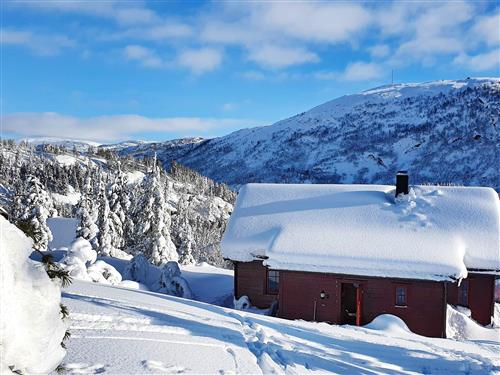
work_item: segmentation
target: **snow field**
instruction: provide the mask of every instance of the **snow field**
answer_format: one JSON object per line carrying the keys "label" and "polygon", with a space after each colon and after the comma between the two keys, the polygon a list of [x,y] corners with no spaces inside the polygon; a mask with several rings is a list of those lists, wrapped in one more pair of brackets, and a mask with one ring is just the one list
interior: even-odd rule
{"label": "snow field", "polygon": [[300,321],[290,321],[248,313],[155,293],[81,281],[76,281],[63,292],[63,301],[70,307],[72,336],[68,342],[68,353],[64,365],[69,374],[90,373],[128,374],[135,373],[187,373],[206,374],[223,373],[260,374],[278,373],[303,374],[307,373],[370,374],[480,374],[500,372],[499,343],[494,341],[460,341],[428,338],[405,331],[404,326],[393,319],[381,317],[369,328],[342,326]]}

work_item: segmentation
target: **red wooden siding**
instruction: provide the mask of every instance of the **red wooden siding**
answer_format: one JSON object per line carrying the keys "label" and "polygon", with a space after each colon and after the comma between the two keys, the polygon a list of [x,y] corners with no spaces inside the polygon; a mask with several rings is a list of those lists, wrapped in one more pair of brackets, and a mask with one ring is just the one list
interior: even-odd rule
{"label": "red wooden siding", "polygon": [[[380,314],[390,314],[395,315],[404,320],[412,332],[427,336],[436,337],[445,337],[445,299],[444,283],[416,280],[403,280],[370,278],[365,281],[364,288],[363,325],[371,321]],[[406,287],[407,294],[405,307],[400,306],[396,306],[396,286]]]}
{"label": "red wooden siding", "polygon": [[[467,279],[469,284],[468,291],[468,308],[471,310],[472,318],[481,324],[486,325],[491,323],[491,316],[493,315],[494,301],[494,295],[495,277],[491,275],[476,274],[470,273]],[[448,286],[447,300],[450,305],[458,305],[458,287],[457,282]]]}
{"label": "red wooden siding", "polygon": [[236,298],[240,298],[241,296],[246,295],[250,298],[252,305],[262,308],[268,308],[274,300],[278,299],[278,295],[270,295],[266,294],[267,268],[263,266],[261,261],[254,261],[252,262],[235,262],[235,294]]}
{"label": "red wooden siding", "polygon": [[[338,324],[342,323],[340,293],[342,283],[356,283],[361,286],[362,300],[362,312],[360,321],[362,325],[369,323],[377,316],[385,313],[395,315],[403,319],[412,331],[419,334],[435,337],[444,337],[445,328],[444,283],[415,280],[399,280],[379,278],[368,278],[353,276],[286,271],[281,271],[280,295],[279,300],[279,316],[284,318],[295,319],[313,320],[314,314],[314,306],[316,301],[316,320]],[[407,291],[407,307],[395,306],[396,288],[399,284],[405,286]],[[324,290],[330,295],[326,301],[319,298],[319,293]]]}
{"label": "red wooden siding", "polygon": [[[354,321],[362,325],[369,323],[377,316],[383,314],[390,314],[401,317],[413,332],[426,336],[437,337],[445,337],[446,303],[456,304],[458,293],[456,283],[450,283],[405,279],[395,279],[290,271],[280,271],[279,295],[266,295],[266,269],[260,261],[245,263],[235,262],[235,294],[237,298],[247,295],[255,306],[267,309],[275,299],[279,299],[278,315],[283,318],[323,321],[335,324],[343,324],[346,315],[342,310],[342,283],[359,285],[357,293],[362,297],[355,300],[361,303],[361,315],[357,314]],[[489,275],[469,274],[469,307],[472,311],[472,317],[481,324],[489,324],[493,311],[494,277]],[[396,306],[396,287],[404,287],[406,295],[406,306]],[[325,292],[328,297],[324,299],[320,298],[320,292]],[[354,305],[354,313],[358,306]]]}

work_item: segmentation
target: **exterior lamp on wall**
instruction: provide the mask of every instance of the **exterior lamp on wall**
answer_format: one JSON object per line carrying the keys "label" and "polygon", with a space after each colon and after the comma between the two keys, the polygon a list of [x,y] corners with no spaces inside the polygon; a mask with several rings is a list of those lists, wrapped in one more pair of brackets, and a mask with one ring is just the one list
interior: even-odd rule
{"label": "exterior lamp on wall", "polygon": [[327,294],[324,290],[320,292],[320,297],[321,299],[325,299],[329,297],[328,292]]}

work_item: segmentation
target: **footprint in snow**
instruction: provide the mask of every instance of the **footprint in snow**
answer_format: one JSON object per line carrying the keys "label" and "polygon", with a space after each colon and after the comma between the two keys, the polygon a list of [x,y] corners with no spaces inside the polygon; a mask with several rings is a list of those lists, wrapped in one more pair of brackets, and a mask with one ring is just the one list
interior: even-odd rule
{"label": "footprint in snow", "polygon": [[94,365],[83,363],[68,363],[62,365],[66,375],[67,374],[100,374],[105,372],[105,366],[101,364],[92,364]]}
{"label": "footprint in snow", "polygon": [[167,374],[181,374],[185,372],[186,368],[180,366],[168,365],[167,365],[160,361],[150,360],[143,360],[141,363],[144,368],[150,371],[159,372]]}

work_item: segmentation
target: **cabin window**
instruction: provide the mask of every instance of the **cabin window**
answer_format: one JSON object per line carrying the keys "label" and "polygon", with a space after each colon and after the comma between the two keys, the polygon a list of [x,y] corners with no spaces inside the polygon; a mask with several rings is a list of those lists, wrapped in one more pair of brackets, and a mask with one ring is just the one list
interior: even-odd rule
{"label": "cabin window", "polygon": [[273,270],[267,270],[267,294],[278,294],[279,290],[279,271]]}
{"label": "cabin window", "polygon": [[468,280],[462,280],[458,289],[458,304],[462,306],[468,307],[469,305],[468,297],[469,293],[469,284]]}
{"label": "cabin window", "polygon": [[397,286],[396,289],[396,306],[407,306],[407,288],[404,286]]}

